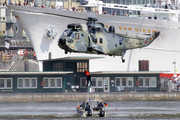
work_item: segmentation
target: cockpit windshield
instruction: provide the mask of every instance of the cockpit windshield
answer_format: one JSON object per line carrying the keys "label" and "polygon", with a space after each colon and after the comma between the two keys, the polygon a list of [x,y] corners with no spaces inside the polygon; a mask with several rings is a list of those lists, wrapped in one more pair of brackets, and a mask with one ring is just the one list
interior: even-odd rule
{"label": "cockpit windshield", "polygon": [[68,28],[67,31],[66,29],[63,33],[63,36],[67,36],[67,35],[69,32]]}
{"label": "cockpit windshield", "polygon": [[67,37],[70,37],[73,32],[74,31],[70,31],[67,35]]}
{"label": "cockpit windshield", "polygon": [[75,39],[79,39],[79,33],[77,32],[70,31],[68,35],[67,36]]}

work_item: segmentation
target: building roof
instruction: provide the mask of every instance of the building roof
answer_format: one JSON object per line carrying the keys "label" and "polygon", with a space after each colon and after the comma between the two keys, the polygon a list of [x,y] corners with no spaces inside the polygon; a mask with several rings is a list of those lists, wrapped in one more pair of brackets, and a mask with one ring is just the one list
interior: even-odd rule
{"label": "building roof", "polygon": [[158,74],[170,72],[171,71],[98,71],[94,72],[91,72],[91,74]]}
{"label": "building roof", "polygon": [[[43,61],[51,61],[64,60],[83,60],[96,59],[105,58],[103,57],[97,57],[83,56],[68,56],[70,57],[65,57],[61,58],[53,59],[42,60]],[[41,60],[40,60],[40,61],[41,61]]]}
{"label": "building roof", "polygon": [[72,71],[52,71],[54,72],[49,71],[45,72],[47,71],[43,72],[37,72],[39,71],[35,72],[12,72],[8,71],[6,72],[0,72],[0,75],[27,75],[31,74],[35,75],[39,74],[37,75],[53,75],[58,74],[56,75],[63,74],[69,74],[74,72]]}

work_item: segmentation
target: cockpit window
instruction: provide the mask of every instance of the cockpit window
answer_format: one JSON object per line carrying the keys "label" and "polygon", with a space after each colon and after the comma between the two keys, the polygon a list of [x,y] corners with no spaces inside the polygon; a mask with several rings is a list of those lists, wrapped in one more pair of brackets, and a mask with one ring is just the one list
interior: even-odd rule
{"label": "cockpit window", "polygon": [[79,33],[75,33],[75,39],[79,39]]}
{"label": "cockpit window", "polygon": [[70,37],[73,32],[71,31],[70,31],[67,36],[68,37]]}
{"label": "cockpit window", "polygon": [[65,30],[63,33],[64,36],[67,36],[69,32],[68,30]]}
{"label": "cockpit window", "polygon": [[79,38],[79,33],[77,32],[70,31],[67,36],[78,40]]}

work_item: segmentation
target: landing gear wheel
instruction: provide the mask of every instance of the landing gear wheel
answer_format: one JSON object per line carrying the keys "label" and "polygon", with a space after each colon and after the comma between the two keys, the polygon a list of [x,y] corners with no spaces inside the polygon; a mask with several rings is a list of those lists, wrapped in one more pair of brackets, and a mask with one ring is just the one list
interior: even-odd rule
{"label": "landing gear wheel", "polygon": [[65,54],[69,53],[67,52],[69,51],[65,51]]}
{"label": "landing gear wheel", "polygon": [[123,64],[125,61],[125,59],[122,59]]}

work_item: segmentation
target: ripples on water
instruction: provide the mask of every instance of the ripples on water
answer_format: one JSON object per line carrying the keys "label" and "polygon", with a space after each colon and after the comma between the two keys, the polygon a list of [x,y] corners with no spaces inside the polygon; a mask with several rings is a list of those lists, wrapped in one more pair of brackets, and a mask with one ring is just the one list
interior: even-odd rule
{"label": "ripples on water", "polygon": [[104,119],[108,120],[113,119],[117,120],[121,119],[134,120],[152,120],[156,119],[163,120],[167,119],[167,120],[171,119],[178,120],[180,119],[180,109],[179,111],[180,102],[176,101],[107,101],[108,105],[108,107],[106,107],[107,117],[105,118],[93,117],[83,118],[79,116],[76,114],[76,110],[77,102],[39,102],[19,103],[0,103],[0,118],[3,119],[64,119],[71,120],[69,119],[77,120],[81,119],[94,120],[100,119],[104,120]]}

